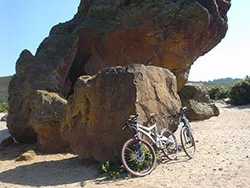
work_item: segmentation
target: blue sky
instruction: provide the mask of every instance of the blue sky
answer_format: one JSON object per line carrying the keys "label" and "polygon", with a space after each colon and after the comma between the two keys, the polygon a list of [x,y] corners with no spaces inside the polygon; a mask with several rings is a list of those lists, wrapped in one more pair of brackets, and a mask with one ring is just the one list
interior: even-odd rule
{"label": "blue sky", "polygon": [[250,75],[250,17],[249,13],[250,9],[250,0],[232,0],[231,3],[232,5],[228,13],[228,18],[229,28],[225,38],[214,48],[209,52],[203,56],[196,60],[190,71],[189,80],[200,81],[212,80],[218,78],[232,77],[233,78],[243,78],[247,75]]}
{"label": "blue sky", "polygon": [[[23,49],[28,49],[34,54],[37,48],[44,38],[48,36],[50,29],[59,22],[64,22],[72,19],[77,10],[80,0],[5,0],[0,0],[0,22],[1,26],[0,33],[0,77],[3,76],[13,75],[15,72],[15,63]],[[189,80],[198,81],[212,80],[218,78],[230,77],[237,78],[243,78],[247,75],[250,75],[250,56],[249,58],[250,50],[250,18],[249,14],[250,6],[250,0],[232,0],[232,6],[228,13],[229,23],[229,29],[225,38],[213,49],[208,53],[197,60],[192,67],[190,73]]]}

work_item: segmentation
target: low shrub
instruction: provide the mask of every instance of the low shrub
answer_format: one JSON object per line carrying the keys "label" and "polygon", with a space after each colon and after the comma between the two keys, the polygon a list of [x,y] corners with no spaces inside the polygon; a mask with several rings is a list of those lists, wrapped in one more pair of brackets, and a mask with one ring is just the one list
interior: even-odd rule
{"label": "low shrub", "polygon": [[215,86],[213,87],[208,89],[208,93],[211,99],[212,99],[216,100],[226,98],[228,97],[229,89],[227,87],[221,86]]}
{"label": "low shrub", "polygon": [[99,169],[100,172],[104,173],[108,173],[109,177],[109,178],[114,179],[116,179],[120,177],[120,173],[123,171],[122,164],[118,161],[105,161],[104,163],[100,164]]}
{"label": "low shrub", "polygon": [[1,102],[0,100],[0,112],[8,112],[8,103],[6,102]]}
{"label": "low shrub", "polygon": [[[245,80],[232,86],[229,93],[229,97],[231,102],[231,104],[235,105],[239,105],[250,104],[250,79],[245,79]],[[250,77],[245,77],[248,78]]]}

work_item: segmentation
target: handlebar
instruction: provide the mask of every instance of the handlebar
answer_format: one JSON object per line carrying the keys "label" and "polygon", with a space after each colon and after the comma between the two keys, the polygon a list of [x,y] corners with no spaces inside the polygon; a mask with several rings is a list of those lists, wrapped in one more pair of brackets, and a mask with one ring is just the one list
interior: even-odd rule
{"label": "handlebar", "polygon": [[122,130],[126,129],[125,128],[130,126],[130,124],[135,123],[136,123],[137,119],[137,118],[140,114],[141,113],[137,113],[134,115],[130,115],[130,117],[126,123],[122,126]]}
{"label": "handlebar", "polygon": [[172,114],[167,116],[163,116],[169,118],[181,116],[179,115],[185,115],[186,111],[187,111],[187,107],[181,107],[179,112],[175,113],[177,114]]}
{"label": "handlebar", "polygon": [[[130,118],[128,120],[122,127],[123,131],[126,127],[128,127],[132,124],[133,125],[134,123],[135,125],[138,117],[139,115],[140,117],[140,113],[136,113],[135,115],[130,115]],[[153,113],[149,114],[149,119],[147,120],[152,120],[150,119],[154,118],[153,120],[155,121],[155,117],[159,115],[158,114],[157,112],[155,113]]]}

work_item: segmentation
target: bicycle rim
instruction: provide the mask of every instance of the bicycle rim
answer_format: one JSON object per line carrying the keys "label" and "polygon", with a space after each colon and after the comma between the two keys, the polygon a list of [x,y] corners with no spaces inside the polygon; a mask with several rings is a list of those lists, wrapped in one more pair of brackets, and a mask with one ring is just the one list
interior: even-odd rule
{"label": "bicycle rim", "polygon": [[121,157],[122,155],[122,162],[124,166],[125,169],[130,173],[135,176],[140,176],[138,177],[144,176],[150,174],[155,167],[156,163],[156,157],[155,152],[153,148],[147,141],[143,140],[139,140],[135,138],[131,138],[123,145],[122,152]]}
{"label": "bicycle rim", "polygon": [[[163,129],[161,133],[162,137],[162,141],[163,147],[162,151],[166,157],[170,160],[174,160],[177,159],[178,155],[178,143],[176,138],[174,134],[169,131],[165,129]],[[168,139],[163,139],[166,138]]]}
{"label": "bicycle rim", "polygon": [[194,138],[192,134],[187,127],[183,127],[185,128],[182,128],[180,134],[182,147],[184,151],[189,158],[192,158],[194,155],[196,149],[195,142]]}

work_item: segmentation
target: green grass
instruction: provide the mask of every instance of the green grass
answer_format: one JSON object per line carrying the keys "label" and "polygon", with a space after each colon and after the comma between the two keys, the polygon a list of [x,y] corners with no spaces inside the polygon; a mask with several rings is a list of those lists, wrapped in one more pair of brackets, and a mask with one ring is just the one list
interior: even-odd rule
{"label": "green grass", "polygon": [[8,96],[8,89],[9,81],[11,80],[11,76],[6,76],[8,77],[0,77],[0,102],[7,102]]}
{"label": "green grass", "polygon": [[6,102],[0,102],[0,113],[4,112],[8,112],[8,103]]}

